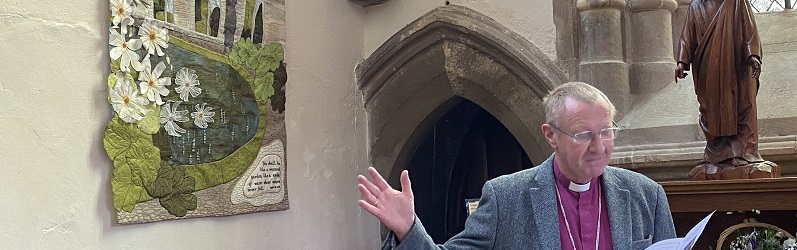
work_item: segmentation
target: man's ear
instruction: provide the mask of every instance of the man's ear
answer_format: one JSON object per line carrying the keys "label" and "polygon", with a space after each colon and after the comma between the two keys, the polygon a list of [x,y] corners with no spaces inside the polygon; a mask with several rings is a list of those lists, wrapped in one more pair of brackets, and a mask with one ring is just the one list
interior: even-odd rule
{"label": "man's ear", "polygon": [[556,150],[557,148],[557,143],[555,139],[554,141],[554,129],[551,125],[546,123],[547,124],[542,124],[541,129],[542,132],[546,140],[553,149]]}

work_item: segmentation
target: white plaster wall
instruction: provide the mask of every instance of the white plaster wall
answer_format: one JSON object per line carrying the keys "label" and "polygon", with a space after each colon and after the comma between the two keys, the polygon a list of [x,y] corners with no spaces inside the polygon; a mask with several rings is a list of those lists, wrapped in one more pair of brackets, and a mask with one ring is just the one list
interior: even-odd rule
{"label": "white plaster wall", "polygon": [[112,164],[106,155],[102,145],[103,132],[112,111],[107,102],[108,46],[107,18],[109,6],[108,0],[30,1],[0,0],[0,148],[0,249],[249,249],[375,249],[379,244],[379,225],[375,219],[357,207],[356,175],[367,167],[364,116],[361,98],[354,85],[353,68],[362,57],[364,10],[348,1],[286,0],[288,30],[286,51],[289,80],[287,85],[288,183],[291,209],[285,211],[173,221],[136,225],[116,225],[110,186]]}
{"label": "white plaster wall", "polygon": [[[556,62],[556,28],[553,21],[553,2],[558,0],[448,0],[451,5],[460,5],[472,9],[492,18],[504,26],[528,40],[536,46],[552,60]],[[392,0],[384,4],[366,8],[367,15],[365,25],[365,44],[363,52],[366,57],[378,48],[390,37],[408,24],[430,11],[445,4],[446,0]]]}

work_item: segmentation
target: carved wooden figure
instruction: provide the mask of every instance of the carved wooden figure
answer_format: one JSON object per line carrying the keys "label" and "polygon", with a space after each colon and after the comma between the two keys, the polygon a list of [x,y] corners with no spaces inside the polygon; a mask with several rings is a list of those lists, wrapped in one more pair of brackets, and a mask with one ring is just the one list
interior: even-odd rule
{"label": "carved wooden figure", "polygon": [[762,50],[751,6],[747,0],[693,0],[687,11],[687,15],[676,53],[677,65],[675,72],[676,80],[687,75],[684,71],[691,70],[700,113],[699,124],[705,135],[707,143],[702,162],[689,173],[691,180],[757,178],[780,177],[780,166],[762,159],[758,152],[758,134],[756,102],[761,68]]}

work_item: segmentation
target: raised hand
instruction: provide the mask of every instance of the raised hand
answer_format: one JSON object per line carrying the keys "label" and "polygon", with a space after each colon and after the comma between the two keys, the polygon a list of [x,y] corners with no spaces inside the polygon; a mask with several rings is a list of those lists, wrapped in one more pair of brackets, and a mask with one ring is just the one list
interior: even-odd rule
{"label": "raised hand", "polygon": [[376,217],[390,229],[395,233],[399,241],[403,241],[409,232],[414,222],[414,199],[407,170],[402,171],[400,177],[401,187],[402,191],[396,190],[389,186],[382,176],[373,168],[369,166],[368,171],[373,181],[373,183],[362,175],[357,176],[359,183],[357,187],[361,194],[363,199],[358,201],[358,205]]}

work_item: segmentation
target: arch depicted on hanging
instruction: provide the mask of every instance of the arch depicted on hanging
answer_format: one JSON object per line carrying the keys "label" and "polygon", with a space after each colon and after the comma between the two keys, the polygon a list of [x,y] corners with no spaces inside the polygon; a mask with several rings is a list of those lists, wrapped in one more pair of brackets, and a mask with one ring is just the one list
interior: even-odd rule
{"label": "arch depicted on hanging", "polygon": [[418,145],[421,138],[436,121],[451,108],[449,100],[459,97],[467,99],[483,108],[499,120],[519,142],[533,163],[538,164],[553,153],[540,132],[540,125],[545,122],[542,99],[551,89],[565,81],[565,74],[542,52],[527,40],[492,19],[466,7],[450,5],[437,8],[414,21],[391,37],[357,67],[356,72],[359,87],[362,92],[368,114],[369,157],[372,165],[382,173],[387,173],[389,182],[398,186],[398,177]]}
{"label": "arch depicted on hanging", "polygon": [[208,22],[209,30],[209,35],[213,37],[217,37],[219,33],[220,25],[221,21],[221,7],[218,0],[210,0],[208,4],[209,14]]}

